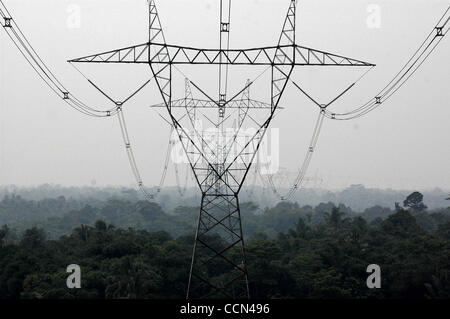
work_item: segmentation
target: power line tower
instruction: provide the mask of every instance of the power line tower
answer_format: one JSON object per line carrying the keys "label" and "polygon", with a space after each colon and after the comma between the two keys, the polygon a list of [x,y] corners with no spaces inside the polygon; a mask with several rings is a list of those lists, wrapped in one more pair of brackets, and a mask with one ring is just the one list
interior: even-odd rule
{"label": "power line tower", "polygon": [[[68,62],[75,63],[128,63],[149,65],[163,101],[159,106],[167,109],[172,124],[188,159],[202,195],[186,298],[249,298],[249,283],[239,198],[240,191],[271,122],[278,110],[281,99],[295,66],[325,66],[366,67],[374,65],[365,62],[297,45],[296,40],[296,1],[291,0],[278,43],[274,46],[246,49],[230,49],[229,42],[231,27],[231,0],[220,0],[220,46],[215,49],[196,48],[167,44],[155,2],[149,0],[150,34],[149,41],[142,44],[83,57]],[[180,72],[179,67],[189,65],[212,65],[218,67],[218,98],[213,98],[202,88],[191,80],[187,82],[203,95],[205,99],[194,99],[189,88],[185,97],[177,100],[173,98],[173,80],[175,72]],[[248,66],[261,67],[270,72],[270,85],[271,97],[268,103],[250,99],[248,91],[257,79],[250,81],[235,94],[229,95],[229,69],[234,66]],[[206,132],[196,127],[196,120],[201,116],[213,125],[214,131]],[[229,122],[237,123],[231,135],[227,129]],[[240,138],[246,128],[250,127],[254,130]]]}

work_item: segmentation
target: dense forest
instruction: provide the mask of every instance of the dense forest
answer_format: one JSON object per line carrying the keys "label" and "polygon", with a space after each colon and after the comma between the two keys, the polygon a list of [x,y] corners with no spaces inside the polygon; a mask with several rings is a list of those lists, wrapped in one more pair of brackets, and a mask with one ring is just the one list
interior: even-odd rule
{"label": "dense forest", "polygon": [[[325,203],[312,207],[284,201],[271,208],[262,209],[250,202],[242,205],[244,227],[247,240],[247,254],[252,298],[450,298],[450,208],[429,211],[424,203],[422,194],[415,192],[393,209],[376,206],[357,213],[345,206]],[[192,249],[197,207],[179,207],[167,214],[157,203],[119,199],[80,201],[63,197],[35,201],[8,194],[0,203],[0,249],[0,299],[67,298],[184,298]],[[367,266],[371,264],[378,264],[382,270],[382,289],[367,289]],[[78,264],[82,270],[82,289],[68,289],[66,267],[71,264]],[[222,240],[218,236],[215,240],[219,246]]]}
{"label": "dense forest", "polygon": [[[400,190],[371,188],[358,184],[342,189],[331,190],[318,187],[305,187],[299,192],[295,193],[291,200],[299,203],[303,206],[316,206],[322,203],[341,203],[355,211],[361,212],[368,208],[377,206],[394,208],[394,203],[403,201],[413,190]],[[72,199],[93,205],[99,202],[103,202],[112,198],[135,202],[146,198],[133,187],[100,187],[96,186],[68,187],[58,185],[44,184],[36,187],[20,187],[12,185],[0,185],[0,200],[6,196],[20,196],[25,199],[37,201],[48,199],[55,199],[62,196],[68,200]],[[197,187],[168,187],[161,188],[159,195],[153,200],[166,212],[170,213],[180,206],[195,206],[200,204],[200,195]],[[272,188],[249,184],[245,186],[240,195],[240,202],[255,202],[262,208],[275,206],[279,201],[279,196],[274,193]],[[427,206],[432,210],[449,206],[446,200],[449,191],[438,188],[420,191],[426,199]],[[278,192],[285,193],[290,190],[276,187]],[[148,193],[155,193],[158,188],[147,188]]]}
{"label": "dense forest", "polygon": [[[199,210],[198,202],[186,197],[185,206],[178,206],[170,210],[164,209],[160,204],[139,199],[133,192],[131,197],[128,192],[124,198],[117,195],[108,197],[101,192],[89,197],[80,196],[72,197],[59,196],[42,199],[30,199],[22,195],[10,194],[4,195],[0,203],[0,225],[8,225],[11,238],[20,238],[26,230],[35,227],[43,230],[47,239],[57,239],[64,235],[70,235],[72,230],[82,224],[93,225],[97,220],[101,220],[118,228],[127,229],[131,227],[140,230],[146,230],[150,232],[165,231],[175,238],[187,234],[194,233]],[[314,226],[325,221],[327,214],[331,212],[335,204],[331,202],[321,203],[313,207],[308,205],[301,207],[298,203],[286,202],[278,202],[272,207],[262,207],[254,202],[243,202],[241,206],[246,238],[257,232],[265,233],[271,238],[276,237],[278,233],[288,231],[295,226],[300,218],[307,220]],[[416,199],[421,204],[411,211],[420,226],[429,233],[433,233],[450,213],[450,208],[427,209],[423,203],[423,195]],[[343,204],[336,205],[340,211],[350,218],[361,216],[370,224],[376,225],[399,209],[392,203],[392,208],[377,205],[360,211],[355,211]]]}

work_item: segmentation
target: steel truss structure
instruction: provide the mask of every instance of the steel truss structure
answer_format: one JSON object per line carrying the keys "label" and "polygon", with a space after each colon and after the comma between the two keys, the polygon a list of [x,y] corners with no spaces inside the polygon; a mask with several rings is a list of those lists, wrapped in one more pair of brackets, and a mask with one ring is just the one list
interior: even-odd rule
{"label": "steel truss structure", "polygon": [[[147,43],[88,56],[72,60],[71,62],[90,62],[113,63],[162,64],[168,63],[178,65],[188,64],[213,65],[258,65],[262,66],[283,65],[287,63],[272,59],[276,52],[281,52],[286,56],[288,64],[296,66],[333,66],[337,65],[346,66],[351,66],[355,65],[364,66],[371,66],[371,64],[361,61],[297,45],[282,45],[278,46],[246,49],[203,49],[188,47],[157,43]],[[163,60],[160,59],[161,52],[168,52],[167,59]],[[156,53],[150,53],[150,47],[155,49]],[[292,50],[295,52],[288,54]]]}
{"label": "steel truss structure", "polygon": [[[150,36],[148,43],[88,56],[69,61],[75,63],[132,63],[149,65],[164,103],[152,106],[166,108],[170,117],[169,123],[179,139],[202,193],[202,199],[188,285],[188,298],[212,297],[249,297],[249,287],[239,203],[238,197],[266,132],[277,111],[281,109],[280,102],[289,81],[312,102],[319,107],[320,112],[306,158],[288,195],[299,187],[315,147],[324,118],[345,121],[365,116],[382,105],[404,86],[436,49],[450,29],[450,5],[429,34],[405,65],[383,89],[366,103],[344,113],[331,112],[328,107],[354,86],[356,82],[328,104],[320,104],[291,79],[292,72],[296,66],[353,66],[372,67],[372,64],[338,55],[297,45],[295,35],[296,0],[291,1],[277,46],[243,49],[230,49],[231,17],[231,0],[220,0],[220,44],[218,49],[194,48],[167,44],[154,0],[149,0]],[[42,60],[11,15],[4,3],[0,0],[0,13],[1,25],[10,39],[37,74],[54,94],[75,110],[90,117],[105,118],[117,116],[120,123],[123,139],[133,172],[140,188],[151,200],[154,195],[146,193],[132,150],[123,113],[123,106],[149,83],[151,78],[122,102],[115,101],[82,74],[85,78],[116,106],[105,110],[85,104],[68,90]],[[229,66],[265,66],[271,70],[271,100],[266,103],[250,99],[250,87],[254,82],[248,81],[244,88],[231,98],[227,98]],[[174,99],[172,90],[173,70],[178,70],[179,65],[218,65],[218,78],[219,95],[216,101],[191,80],[186,81],[184,99]],[[196,126],[199,115],[204,116],[217,129],[213,139]],[[250,137],[241,133],[247,122],[258,128]],[[234,114],[234,133],[229,136],[225,135],[226,123],[233,119]],[[194,99],[191,84],[208,99]],[[216,112],[217,122],[203,113],[208,110]],[[164,180],[168,159],[166,155],[166,162],[160,185]],[[263,121],[259,120],[254,113],[263,113]],[[243,142],[238,138],[242,136],[249,138]],[[271,177],[268,184],[274,184]],[[190,133],[188,127],[194,128]]]}
{"label": "steel truss structure", "polygon": [[[295,67],[302,66],[315,66],[372,67],[371,63],[297,45],[296,40],[296,0],[291,0],[282,30],[277,45],[267,47],[244,49],[229,49],[231,0],[220,0],[220,45],[218,49],[193,48],[167,44],[154,0],[149,0],[150,37],[147,43],[70,60],[71,63],[123,63],[149,65],[164,103],[154,106],[166,108],[171,122],[182,146],[201,192],[202,197],[188,282],[187,298],[250,298],[250,292],[239,198],[240,192],[268,128],[280,106],[281,99]],[[271,100],[266,103],[250,99],[249,90],[253,82],[249,80],[242,90],[228,98],[228,68],[235,65],[256,66],[267,66],[271,72]],[[175,68],[179,65],[218,65],[218,99],[213,99],[192,81],[186,79],[186,93],[184,98],[174,100],[172,86]],[[204,109],[213,110],[217,121],[208,117],[218,133],[211,139],[206,137],[204,133],[196,129],[195,123],[199,112]],[[248,121],[257,128],[243,142],[238,137]],[[234,119],[235,132],[230,137],[225,134],[226,122]],[[191,84],[207,99],[194,99],[191,90]],[[262,113],[263,120],[258,120],[254,112]]]}

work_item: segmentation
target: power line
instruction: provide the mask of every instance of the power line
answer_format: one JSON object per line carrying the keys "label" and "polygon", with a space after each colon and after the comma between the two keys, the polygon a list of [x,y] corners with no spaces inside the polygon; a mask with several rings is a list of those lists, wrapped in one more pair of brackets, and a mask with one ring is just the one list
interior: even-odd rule
{"label": "power line", "polygon": [[449,30],[450,28],[450,6],[449,6],[432,30],[418,48],[408,60],[401,69],[376,96],[363,105],[345,113],[332,112],[326,109],[326,117],[333,120],[350,120],[359,118],[366,115],[379,107],[388,100],[405,85],[407,81],[411,78],[435,50]]}
{"label": "power line", "polygon": [[92,81],[86,76],[72,62],[71,64],[88,82],[107,97],[111,101],[116,105],[106,110],[103,110],[91,107],[83,102],[77,97],[69,92],[66,88],[46,64],[31,44],[11,15],[2,0],[0,0],[0,16],[6,22],[2,25],[8,36],[21,54],[39,77],[51,90],[56,95],[64,101],[68,105],[77,111],[85,115],[92,117],[110,117],[118,115],[123,139],[126,145],[127,155],[134,176],[141,191],[151,200],[160,192],[165,180],[170,152],[170,143],[167,152],[163,171],[156,193],[149,193],[145,188],[136,161],[133,150],[130,143],[126,124],[122,109],[122,106],[149,84],[152,78],[148,80],[123,101],[119,105],[107,95]]}
{"label": "power line", "polygon": [[104,110],[91,107],[84,103],[69,91],[55,75],[43,60],[34,48],[12,16],[2,0],[0,0],[0,17],[5,21],[2,25],[8,36],[21,54],[39,77],[51,90],[56,95],[64,101],[68,105],[77,111],[85,115],[93,117],[110,117],[118,114],[117,113],[115,108]]}
{"label": "power line", "polygon": [[[328,107],[336,102],[367,74],[369,70],[328,104],[320,104],[299,85],[291,80],[295,66],[310,66],[371,67],[375,65],[363,61],[297,45],[296,40],[296,17],[297,1],[291,0],[277,44],[273,46],[230,50],[231,0],[220,0],[220,49],[197,48],[167,44],[156,7],[155,0],[149,0],[149,39],[146,43],[83,57],[68,62],[75,63],[139,63],[149,66],[169,116],[168,122],[179,139],[202,195],[201,207],[198,220],[189,278],[187,297],[249,297],[248,275],[239,199],[239,194],[250,171],[269,127],[278,111],[288,83],[292,83],[320,109],[307,152],[294,181],[294,185],[282,199],[290,198],[303,182],[315,151],[325,118],[338,119],[349,119],[364,115],[376,108],[401,88],[431,54],[447,32],[447,10],[435,28],[437,34],[432,38],[428,37],[402,69],[378,95],[367,103],[350,112],[340,114],[328,112]],[[33,68],[49,87],[68,104],[87,115],[99,117],[117,115],[124,144],[133,175],[142,191],[152,198],[156,195],[148,193],[144,186],[132,146],[122,106],[149,84],[152,79],[147,81],[122,102],[117,101],[79,71],[85,79],[114,104],[114,109],[104,111],[89,107],[69,93],[48,68],[21,32],[6,10],[0,10],[5,22],[4,28],[15,44]],[[214,139],[218,145],[205,139],[205,132],[197,131],[191,119],[196,119],[195,103],[184,104],[186,114],[179,115],[173,103],[173,70],[178,70],[177,65],[219,65],[219,99],[215,100],[202,88],[190,81],[219,112],[217,124],[209,119],[219,131]],[[231,65],[264,66],[271,70],[271,91],[270,102],[263,121],[258,122],[248,113],[250,101],[245,95],[252,82],[248,84],[231,99],[227,98],[228,88],[228,70]],[[258,127],[243,144],[237,141],[238,131],[231,140],[239,148],[237,153],[232,155],[227,141],[223,141],[225,123],[237,114],[239,121],[253,121]],[[211,267],[233,269],[232,277],[218,280],[209,276]],[[173,144],[169,142],[164,168],[156,193],[160,191],[166,177],[170,152]],[[241,101],[248,101],[238,106],[238,111],[226,116],[227,105],[237,102],[242,94]],[[218,234],[222,237],[224,246],[217,250],[216,245],[211,239],[211,234]],[[186,129],[190,124],[196,132],[193,137]],[[274,186],[273,178],[269,176],[269,185]],[[240,253],[230,254],[238,246]],[[261,112],[266,108],[252,108]]]}

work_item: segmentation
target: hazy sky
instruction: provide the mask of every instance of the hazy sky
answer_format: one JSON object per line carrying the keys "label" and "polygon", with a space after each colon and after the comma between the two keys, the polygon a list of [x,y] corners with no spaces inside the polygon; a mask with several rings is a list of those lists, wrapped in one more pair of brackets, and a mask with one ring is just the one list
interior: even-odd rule
{"label": "hazy sky", "polygon": [[[418,189],[438,187],[450,189],[450,105],[449,39],[444,39],[438,49],[404,88],[379,109],[358,120],[346,122],[326,121],[308,176],[322,177],[324,187],[337,188],[359,183],[372,187]],[[99,185],[132,185],[133,181],[116,118],[92,119],[72,110],[50,92],[20,55],[2,29],[0,33],[0,184],[33,185],[48,183],[68,185],[89,185],[94,181]],[[337,111],[349,110],[370,100],[396,73],[425,38],[449,4],[449,0],[391,0],[387,1],[343,0],[299,0],[297,23],[297,43],[378,64],[348,95],[332,108]],[[27,37],[53,71],[72,92],[91,104],[111,107],[66,61],[76,57],[145,42],[148,37],[148,8],[145,0],[39,0],[8,0],[6,4]],[[148,105],[162,102],[154,85],[126,107],[131,137],[145,184],[153,185],[159,182],[170,128]],[[157,3],[168,43],[202,47],[218,47],[218,0],[161,0]],[[234,0],[232,10],[231,47],[251,47],[276,44],[289,0]],[[314,105],[291,86],[281,103],[285,108],[272,126],[280,129],[280,165],[296,172],[307,148],[317,111]],[[123,98],[141,84],[151,73],[147,65],[116,66],[81,65],[82,70],[118,99]],[[364,69],[351,70],[298,68],[293,77],[307,88],[317,99],[326,102],[362,74]],[[379,29],[369,27],[367,22],[373,3],[381,9]],[[231,69],[231,75],[236,84],[242,85],[248,76],[245,69]],[[191,75],[206,83],[210,80],[194,69]],[[167,184],[173,185],[175,181],[172,165],[169,170]],[[254,97],[266,98],[267,92],[255,91]]]}

